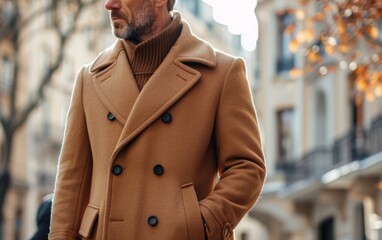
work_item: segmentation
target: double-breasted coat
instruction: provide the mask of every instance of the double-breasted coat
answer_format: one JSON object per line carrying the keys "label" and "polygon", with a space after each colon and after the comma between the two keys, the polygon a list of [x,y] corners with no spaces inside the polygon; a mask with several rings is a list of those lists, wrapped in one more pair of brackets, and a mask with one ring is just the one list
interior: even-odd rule
{"label": "double-breasted coat", "polygon": [[54,196],[50,240],[92,239],[99,240],[204,240],[204,227],[209,240],[233,239],[233,230],[243,216],[257,202],[265,177],[265,166],[257,119],[251,97],[243,60],[225,54],[214,49],[207,43],[193,35],[187,23],[183,21],[181,35],[162,63],[140,92],[137,87],[121,39],[105,51],[91,64],[81,68],[76,79],[66,123],[64,139],[59,162]]}

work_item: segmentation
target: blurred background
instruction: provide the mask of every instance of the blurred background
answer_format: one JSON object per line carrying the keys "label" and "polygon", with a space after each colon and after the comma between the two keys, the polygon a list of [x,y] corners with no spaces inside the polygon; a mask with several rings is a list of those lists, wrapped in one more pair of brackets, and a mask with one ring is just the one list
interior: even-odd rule
{"label": "blurred background", "polygon": [[[208,41],[215,47],[246,59],[248,77],[259,119],[269,174],[261,198],[236,229],[236,240],[382,240],[382,234],[382,0],[177,0],[176,8],[191,25],[195,33]],[[57,164],[72,87],[76,73],[80,66],[93,60],[98,53],[116,41],[111,33],[108,13],[103,8],[104,0],[0,0],[0,239],[9,240],[28,239],[36,230],[36,215],[39,204],[45,195],[53,191]]]}

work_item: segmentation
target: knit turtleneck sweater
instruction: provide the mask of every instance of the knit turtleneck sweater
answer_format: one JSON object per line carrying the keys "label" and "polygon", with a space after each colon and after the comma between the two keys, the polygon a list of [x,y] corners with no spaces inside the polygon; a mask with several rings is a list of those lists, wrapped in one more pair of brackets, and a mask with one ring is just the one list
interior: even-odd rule
{"label": "knit turtleneck sweater", "polygon": [[179,14],[174,14],[173,18],[170,24],[164,29],[162,33],[146,41],[137,44],[132,41],[126,40],[123,41],[125,50],[130,64],[130,66],[138,86],[139,90],[142,90],[145,85],[164,59],[180,35],[182,29],[181,18]]}

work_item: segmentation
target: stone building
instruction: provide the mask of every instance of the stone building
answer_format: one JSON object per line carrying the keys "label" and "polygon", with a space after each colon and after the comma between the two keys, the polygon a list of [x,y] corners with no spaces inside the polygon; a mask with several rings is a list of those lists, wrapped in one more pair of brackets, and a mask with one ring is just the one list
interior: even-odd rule
{"label": "stone building", "polygon": [[[293,78],[288,74],[293,67],[304,68],[308,64],[301,52],[294,54],[289,51],[289,44],[292,39],[286,28],[291,24],[298,26],[299,22],[289,10],[297,7],[297,1],[265,0],[258,2],[256,13],[258,17],[260,31],[258,44],[260,72],[259,88],[254,91],[254,101],[258,103],[257,107],[263,128],[265,151],[267,157],[268,177],[261,201],[250,214],[259,220],[268,233],[268,239],[340,240],[381,239],[381,213],[382,202],[381,195],[382,145],[382,98],[371,102],[364,100],[360,103],[355,100],[350,68],[324,57],[324,63],[334,65],[334,71]],[[323,10],[314,1],[310,1],[309,11],[318,12]]]}

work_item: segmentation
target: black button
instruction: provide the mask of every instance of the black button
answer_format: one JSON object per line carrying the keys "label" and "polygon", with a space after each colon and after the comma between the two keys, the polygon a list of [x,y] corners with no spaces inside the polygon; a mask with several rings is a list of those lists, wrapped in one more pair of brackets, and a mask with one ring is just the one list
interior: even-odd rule
{"label": "black button", "polygon": [[119,175],[121,174],[123,170],[121,166],[119,165],[115,165],[114,167],[113,165],[112,172],[113,174],[118,176]]}
{"label": "black button", "polygon": [[159,176],[163,174],[164,173],[164,169],[163,166],[159,165],[155,165],[153,170],[155,174]]}
{"label": "black button", "polygon": [[165,123],[167,124],[171,122],[172,120],[172,115],[170,113],[166,112],[161,116],[161,120]]}
{"label": "black button", "polygon": [[115,119],[115,117],[110,111],[107,116],[107,119],[110,121],[114,121]]}
{"label": "black button", "polygon": [[158,218],[155,216],[150,216],[147,221],[148,224],[153,227],[157,225],[158,223]]}

